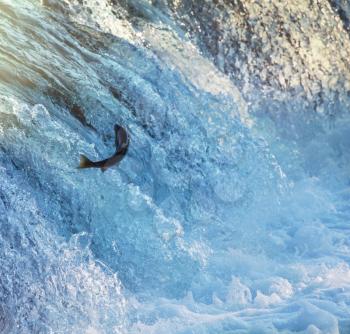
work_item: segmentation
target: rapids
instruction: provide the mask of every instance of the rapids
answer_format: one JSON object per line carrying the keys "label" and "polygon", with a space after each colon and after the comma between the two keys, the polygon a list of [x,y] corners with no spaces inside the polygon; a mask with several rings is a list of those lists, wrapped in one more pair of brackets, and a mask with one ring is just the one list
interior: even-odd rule
{"label": "rapids", "polygon": [[[261,333],[348,334],[350,329],[350,6],[346,0],[251,1],[231,0],[0,0],[0,334],[46,333],[103,334],[222,334]],[[98,161],[114,151],[113,127],[116,122],[127,128],[131,138],[128,154],[118,167],[106,171],[77,169],[80,152]]]}

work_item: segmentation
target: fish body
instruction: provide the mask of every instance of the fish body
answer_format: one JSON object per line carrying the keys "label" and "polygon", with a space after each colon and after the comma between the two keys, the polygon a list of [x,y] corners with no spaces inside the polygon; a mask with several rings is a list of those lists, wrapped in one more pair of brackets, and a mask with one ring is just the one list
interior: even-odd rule
{"label": "fish body", "polygon": [[104,172],[110,167],[120,162],[124,157],[127,153],[129,144],[129,138],[128,134],[124,128],[116,124],[114,127],[115,133],[115,138],[116,152],[110,157],[106,159],[99,161],[94,162],[89,159],[84,155],[80,155],[80,164],[78,168],[100,168]]}

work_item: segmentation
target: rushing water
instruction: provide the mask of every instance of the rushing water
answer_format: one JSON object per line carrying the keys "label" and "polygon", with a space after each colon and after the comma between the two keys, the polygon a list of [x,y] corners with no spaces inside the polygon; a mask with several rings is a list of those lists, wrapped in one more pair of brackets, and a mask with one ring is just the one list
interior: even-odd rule
{"label": "rushing water", "polygon": [[[175,334],[291,333],[320,334],[350,333],[350,9],[348,0],[249,1],[229,0],[0,0],[0,333],[72,333],[76,334],[115,333]],[[114,151],[113,127],[115,123],[124,125],[132,136],[129,153],[119,166],[102,173],[98,170],[77,170],[80,152],[96,160],[108,156]]]}

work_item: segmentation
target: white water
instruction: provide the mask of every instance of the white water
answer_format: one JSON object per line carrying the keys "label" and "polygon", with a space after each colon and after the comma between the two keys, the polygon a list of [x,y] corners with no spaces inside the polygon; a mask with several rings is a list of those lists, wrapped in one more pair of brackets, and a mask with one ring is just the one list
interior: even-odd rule
{"label": "white water", "polygon": [[[20,1],[0,0],[0,260],[0,333],[267,333],[350,333],[349,201],[350,197],[349,34],[347,30],[346,3],[321,1],[317,5],[307,1],[252,4],[234,4],[182,1],[173,2],[121,1]],[[110,155],[113,150],[113,127],[115,123],[124,125],[132,135],[129,154],[118,167],[103,173],[97,170],[77,170],[79,152],[96,159]]]}

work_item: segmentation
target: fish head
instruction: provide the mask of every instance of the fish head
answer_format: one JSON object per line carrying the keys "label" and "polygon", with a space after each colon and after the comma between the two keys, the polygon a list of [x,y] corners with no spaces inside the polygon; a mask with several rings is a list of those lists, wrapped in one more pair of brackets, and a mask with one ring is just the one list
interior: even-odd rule
{"label": "fish head", "polygon": [[129,137],[127,131],[121,126],[117,124],[115,124],[114,128],[116,136],[116,144],[117,148],[121,149],[122,148],[126,148],[129,144]]}
{"label": "fish head", "polygon": [[114,128],[115,132],[118,133],[118,132],[122,127],[120,125],[116,124],[115,123]]}

